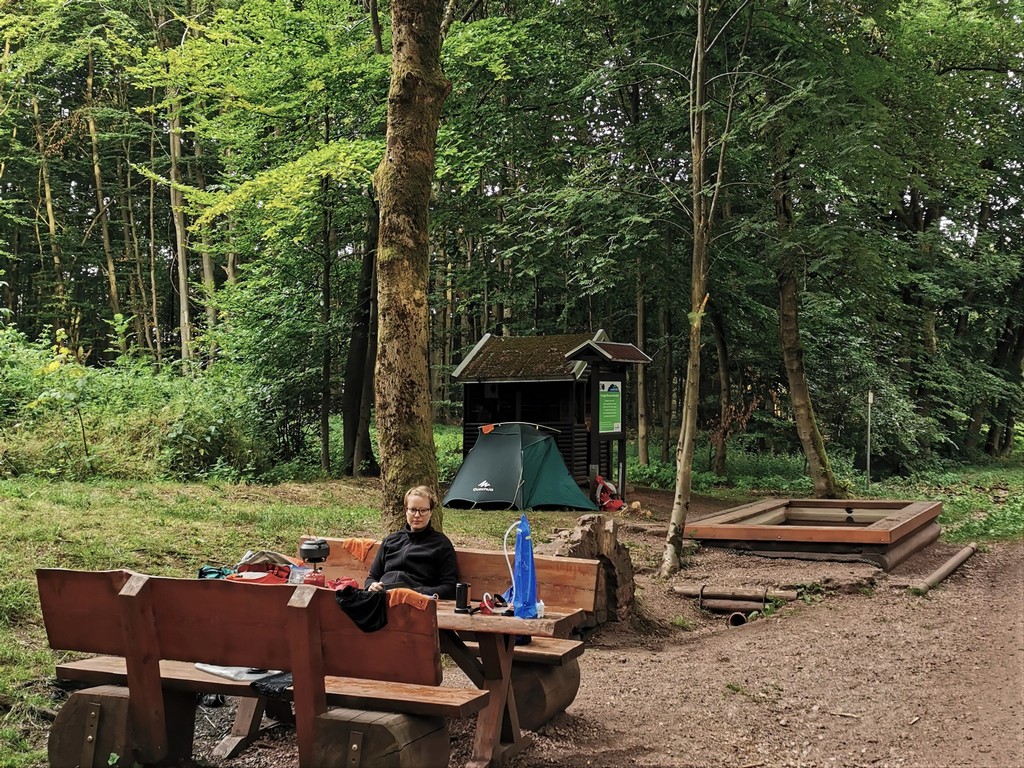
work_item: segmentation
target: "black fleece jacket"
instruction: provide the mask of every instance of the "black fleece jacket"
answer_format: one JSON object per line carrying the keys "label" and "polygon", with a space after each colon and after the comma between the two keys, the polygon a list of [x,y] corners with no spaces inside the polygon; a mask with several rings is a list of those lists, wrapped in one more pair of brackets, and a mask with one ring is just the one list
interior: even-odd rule
{"label": "black fleece jacket", "polygon": [[428,525],[423,531],[414,532],[407,524],[404,529],[389,535],[382,542],[371,566],[364,586],[368,587],[377,580],[386,585],[401,583],[423,594],[436,595],[442,599],[454,599],[457,579],[457,567],[454,547],[448,538]]}

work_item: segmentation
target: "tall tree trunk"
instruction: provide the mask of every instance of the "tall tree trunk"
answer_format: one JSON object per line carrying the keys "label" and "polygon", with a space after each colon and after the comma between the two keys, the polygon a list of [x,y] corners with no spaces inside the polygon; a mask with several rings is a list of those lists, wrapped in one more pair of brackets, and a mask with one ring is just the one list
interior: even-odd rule
{"label": "tall tree trunk", "polygon": [[[649,450],[648,399],[646,365],[638,365],[637,370],[637,421],[638,427],[637,434],[638,460],[641,465],[649,465],[650,461]],[[636,306],[637,320],[636,335],[638,348],[643,349],[645,344],[645,318],[646,314],[645,305],[642,256],[638,256],[637,264],[638,270],[638,275],[636,297]]]}
{"label": "tall tree trunk", "polygon": [[712,326],[718,362],[718,372],[720,395],[720,408],[719,425],[714,437],[714,473],[720,477],[724,477],[726,473],[725,468],[727,455],[727,441],[730,431],[730,422],[732,417],[731,406],[731,385],[730,381],[728,349],[725,333],[724,320],[717,306],[712,304]]}
{"label": "tall tree trunk", "polygon": [[[203,302],[205,310],[208,331],[216,327],[217,321],[217,312],[214,300],[216,285],[215,267],[209,243],[207,227],[203,227],[200,232],[200,242],[199,247],[201,259],[203,278]],[[201,142],[197,139],[194,145],[195,168],[194,173],[195,186],[199,190],[206,190],[206,178],[203,163],[204,155]],[[208,351],[211,356],[216,353],[212,345]]]}
{"label": "tall tree trunk", "polygon": [[796,277],[791,269],[782,271],[779,275],[780,309],[780,337],[794,417],[799,438],[807,460],[816,498],[843,498],[845,494],[837,483],[829,461],[822,436],[817,426],[811,402],[803,360],[803,353],[798,324],[798,294]]}
{"label": "tall tree trunk", "polygon": [[[386,153],[374,176],[381,210],[378,258],[378,350],[376,370],[376,421],[382,473],[382,527],[388,532],[404,525],[403,502],[406,489],[422,483],[437,489],[437,467],[432,427],[427,356],[428,322],[427,290],[428,272],[428,208],[435,163],[436,139],[442,105],[451,89],[440,68],[441,23],[445,5],[438,0],[392,0],[392,70],[389,94]],[[438,513],[433,521],[438,527],[443,523]]]}
{"label": "tall tree trunk", "polygon": [[661,364],[660,409],[661,437],[661,450],[660,459],[662,463],[668,463],[670,457],[669,448],[671,440],[672,418],[672,406],[674,399],[673,372],[673,360],[671,334],[671,314],[668,307],[663,307],[660,312],[659,319],[659,331],[663,341],[663,352]]}
{"label": "tall tree trunk", "polygon": [[[994,370],[1007,372],[1012,381],[1014,374],[1014,367],[1012,361],[1019,345],[1018,335],[1022,330],[1012,315],[1007,319],[999,336],[992,354],[990,366]],[[992,407],[998,408],[998,403],[992,403],[989,398],[983,397],[972,407],[965,442],[965,448],[972,449],[977,448],[980,442],[981,431]],[[1010,292],[1009,306],[1019,306],[1024,299],[1024,281]],[[989,441],[985,449],[991,453],[992,446]]]}
{"label": "tall tree trunk", "polygon": [[358,423],[353,460],[353,476],[358,477],[366,475],[379,476],[382,471],[374,455],[370,438],[370,419],[374,396],[374,371],[376,363],[377,337],[377,315],[376,310],[377,300],[375,260],[371,260],[371,273],[369,281],[370,288],[368,309],[369,323],[369,331],[365,351],[364,374],[362,378],[362,389],[358,412]]}
{"label": "tall tree trunk", "polygon": [[[149,184],[148,209],[149,275],[151,308],[153,324],[151,330],[155,344],[157,367],[161,366],[163,362],[162,353],[162,333],[160,325],[159,306],[159,298],[157,289],[156,230],[155,212],[156,208],[156,193],[157,189],[155,180],[151,176]],[[155,110],[150,112],[150,150],[149,161],[151,169],[155,168],[157,140]],[[156,90],[152,88],[150,96],[150,105],[156,105]]]}
{"label": "tall tree trunk", "polygon": [[710,239],[712,200],[707,193],[711,181],[707,154],[710,148],[706,77],[707,73],[706,57],[708,44],[707,24],[708,0],[698,0],[695,37],[690,75],[690,102],[691,196],[693,235],[691,258],[691,297],[688,362],[681,422],[676,450],[676,479],[672,510],[659,574],[666,578],[678,569],[682,550],[682,537],[691,501],[692,483],[692,463],[695,446],[699,392],[701,337],[702,318],[707,299],[706,282],[708,247]]}
{"label": "tall tree trunk", "polygon": [[[1015,408],[1019,407],[1020,398],[1013,399],[1003,397],[993,406],[985,449],[988,454],[994,457],[1005,457],[1012,451],[1015,422]],[[1019,392],[1024,373],[1024,325],[1018,325],[1015,331],[1008,330],[1010,352],[1002,367],[1009,384]]]}
{"label": "tall tree trunk", "polygon": [[[676,481],[673,503],[659,575],[666,577],[678,569],[682,550],[682,538],[691,501],[693,462],[696,438],[699,397],[701,336],[702,321],[708,299],[707,288],[708,255],[714,220],[724,178],[724,162],[736,89],[736,74],[731,74],[728,94],[715,100],[726,104],[726,111],[720,136],[712,138],[709,113],[712,103],[708,90],[707,54],[714,41],[719,39],[732,18],[723,22],[723,27],[714,35],[708,31],[710,0],[696,0],[696,28],[690,72],[689,119],[691,158],[691,204],[693,237],[691,261],[691,299],[688,361],[680,430],[676,451]],[[739,54],[741,59],[749,36],[753,12],[751,3],[747,14],[746,29]],[[713,169],[711,151],[717,146],[717,163]]]}
{"label": "tall tree trunk", "polygon": [[43,200],[46,216],[49,249],[52,258],[54,273],[54,297],[57,302],[55,327],[62,327],[66,324],[67,299],[61,249],[57,237],[57,229],[50,178],[48,155],[49,151],[41,121],[38,98],[33,96],[32,100],[33,112],[33,121],[40,161],[40,177],[42,184]]}
{"label": "tall tree trunk", "polygon": [[176,87],[169,87],[167,95],[170,114],[169,148],[170,164],[170,200],[175,233],[175,252],[177,265],[179,302],[179,320],[180,358],[187,363],[192,359],[192,339],[189,300],[189,284],[187,244],[187,231],[185,217],[181,167],[182,156],[181,135],[182,128],[181,105]]}
{"label": "tall tree trunk", "polygon": [[[109,301],[113,318],[121,313],[117,277],[108,223],[108,206],[104,197],[101,167],[98,126],[95,117],[95,110],[93,90],[94,80],[94,56],[91,48],[87,56],[86,99],[86,114],[92,154],[92,165],[97,206],[97,216],[100,225],[102,245],[106,263]],[[126,352],[124,335],[119,333],[118,338],[121,353]]]}
{"label": "tall tree trunk", "polygon": [[332,311],[332,270],[333,260],[332,229],[330,198],[330,180],[326,175],[321,180],[322,216],[322,230],[321,234],[322,246],[321,323],[323,335],[320,405],[320,455],[321,467],[327,474],[331,470],[330,447],[330,416],[332,408],[331,376],[332,370],[333,335],[330,330]]}
{"label": "tall tree trunk", "polygon": [[377,55],[383,54],[382,33],[379,15],[378,0],[368,0],[369,12],[371,23],[371,28],[374,41],[374,50]]}
{"label": "tall tree trunk", "polygon": [[[845,494],[836,481],[814,413],[803,358],[803,350],[798,326],[799,303],[796,265],[787,257],[782,257],[777,268],[777,279],[779,291],[779,330],[783,360],[786,371],[794,420],[817,498],[843,498]],[[776,168],[773,175],[773,193],[777,224],[783,241],[792,225],[793,217],[792,198],[790,192],[791,180],[785,166],[789,159],[776,138]]]}
{"label": "tall tree trunk", "polygon": [[363,457],[359,455],[357,448],[360,444],[360,425],[363,420],[363,409],[365,404],[367,424],[371,402],[364,403],[365,382],[373,382],[373,367],[367,365],[371,345],[371,328],[375,308],[373,298],[374,269],[379,235],[379,212],[371,195],[371,205],[367,221],[361,268],[358,282],[347,358],[346,362],[341,406],[343,422],[343,449],[342,472],[347,475],[359,476]]}
{"label": "tall tree trunk", "polygon": [[150,325],[148,317],[147,300],[139,242],[135,224],[133,211],[134,203],[131,193],[132,182],[130,144],[126,140],[122,145],[125,160],[118,159],[116,170],[118,183],[123,191],[119,196],[121,213],[121,235],[123,243],[125,264],[130,266],[129,281],[130,303],[135,331],[136,345],[145,346],[152,354],[153,346],[148,329]]}

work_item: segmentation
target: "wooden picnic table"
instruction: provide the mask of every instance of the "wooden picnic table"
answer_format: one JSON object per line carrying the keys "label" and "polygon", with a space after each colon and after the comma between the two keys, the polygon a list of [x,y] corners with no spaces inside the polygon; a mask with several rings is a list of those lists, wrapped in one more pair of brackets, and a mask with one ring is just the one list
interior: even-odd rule
{"label": "wooden picnic table", "polygon": [[[502,765],[506,759],[520,752],[532,742],[532,738],[521,731],[511,676],[516,636],[563,637],[586,619],[583,609],[566,612],[546,612],[544,618],[528,619],[499,615],[455,613],[455,601],[438,601],[437,618],[441,650],[449,655],[476,686],[491,692],[486,707],[479,712],[471,759],[468,765],[472,768],[488,768]],[[467,648],[465,641],[475,639],[478,650]]]}

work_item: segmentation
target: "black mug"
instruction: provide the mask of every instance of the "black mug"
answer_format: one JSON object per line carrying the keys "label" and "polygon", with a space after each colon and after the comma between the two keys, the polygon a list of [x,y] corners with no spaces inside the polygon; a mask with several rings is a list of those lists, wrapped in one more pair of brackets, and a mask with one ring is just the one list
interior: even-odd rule
{"label": "black mug", "polygon": [[469,599],[470,583],[456,583],[456,600],[455,613],[469,613]]}

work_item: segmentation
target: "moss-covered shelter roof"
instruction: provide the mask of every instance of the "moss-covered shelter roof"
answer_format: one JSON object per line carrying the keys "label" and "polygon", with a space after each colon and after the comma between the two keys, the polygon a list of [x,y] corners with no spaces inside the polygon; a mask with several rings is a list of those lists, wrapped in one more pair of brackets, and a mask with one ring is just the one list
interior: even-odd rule
{"label": "moss-covered shelter roof", "polygon": [[529,381],[577,380],[586,373],[586,363],[582,361],[571,361],[566,359],[567,353],[589,342],[607,342],[608,336],[602,329],[594,333],[588,333],[523,337],[507,337],[485,334],[452,374],[455,379],[461,381]]}

